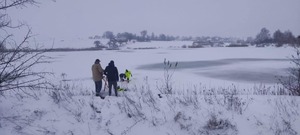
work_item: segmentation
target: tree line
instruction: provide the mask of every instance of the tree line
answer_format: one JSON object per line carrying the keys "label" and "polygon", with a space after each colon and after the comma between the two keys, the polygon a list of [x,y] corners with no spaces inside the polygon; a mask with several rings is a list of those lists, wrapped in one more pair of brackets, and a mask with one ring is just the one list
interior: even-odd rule
{"label": "tree line", "polygon": [[277,30],[271,35],[270,31],[266,28],[262,28],[260,32],[257,34],[255,38],[252,42],[256,44],[265,44],[272,43],[277,44],[275,45],[279,47],[285,44],[294,45],[300,46],[300,34],[298,37],[294,36],[292,32],[288,30],[283,32],[281,30]]}
{"label": "tree line", "polygon": [[267,28],[262,28],[258,34],[253,38],[254,37],[249,37],[245,40],[241,39],[234,38],[234,39],[218,37],[211,37],[207,36],[203,37],[181,36],[174,36],[170,35],[162,34],[157,35],[154,33],[149,34],[147,30],[142,30],[138,35],[133,33],[127,32],[119,33],[115,34],[111,31],[108,31],[104,32],[102,36],[94,36],[89,38],[92,39],[102,38],[111,39],[121,39],[130,41],[134,40],[139,42],[160,41],[172,41],[176,40],[185,41],[189,41],[204,40],[202,39],[215,41],[215,39],[218,39],[218,41],[227,41],[240,43],[256,45],[263,44],[276,44],[277,48],[285,44],[294,45],[300,46],[300,35],[298,36],[294,36],[292,32],[288,30],[283,32],[280,30],[276,30],[272,35],[270,32]]}
{"label": "tree line", "polygon": [[127,39],[129,41],[135,40],[139,42],[159,41],[166,41],[183,40],[192,40],[193,38],[191,36],[187,37],[183,36],[183,37],[178,36],[174,36],[165,34],[161,34],[157,35],[154,33],[149,34],[147,30],[142,30],[139,35],[133,33],[127,32],[120,33],[114,34],[112,31],[108,31],[104,32],[102,36],[100,36],[88,37],[91,39],[99,38],[114,39]]}

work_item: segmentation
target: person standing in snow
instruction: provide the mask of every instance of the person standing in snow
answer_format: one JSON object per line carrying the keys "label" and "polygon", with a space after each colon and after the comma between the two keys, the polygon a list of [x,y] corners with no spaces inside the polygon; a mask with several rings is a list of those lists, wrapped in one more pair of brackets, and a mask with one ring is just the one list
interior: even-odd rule
{"label": "person standing in snow", "polygon": [[98,59],[97,58],[92,66],[92,73],[93,79],[95,83],[95,86],[96,96],[100,96],[100,92],[102,88],[103,71],[103,69],[100,64],[100,60]]}
{"label": "person standing in snow", "polygon": [[114,87],[114,91],[116,96],[118,96],[117,89],[117,81],[119,81],[119,75],[117,67],[116,68],[114,62],[112,59],[106,68],[105,67],[104,73],[107,77],[109,90],[109,96],[111,96],[111,92],[112,86]]}
{"label": "person standing in snow", "polygon": [[132,78],[132,76],[131,72],[127,69],[125,70],[125,74],[127,82],[129,82],[130,78],[131,76]]}

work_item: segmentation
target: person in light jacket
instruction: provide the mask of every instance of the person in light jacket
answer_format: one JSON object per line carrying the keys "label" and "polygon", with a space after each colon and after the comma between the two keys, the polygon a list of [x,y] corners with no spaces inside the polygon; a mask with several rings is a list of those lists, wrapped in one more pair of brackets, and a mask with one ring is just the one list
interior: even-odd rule
{"label": "person in light jacket", "polygon": [[103,74],[103,72],[104,74],[103,69],[100,64],[100,60],[98,59],[97,58],[92,66],[92,73],[93,79],[95,83],[95,86],[96,96],[100,96],[100,92],[102,88],[102,84]]}
{"label": "person in light jacket", "polygon": [[116,96],[118,96],[117,89],[117,83],[119,80],[119,75],[117,67],[115,65],[113,60],[112,59],[106,68],[105,67],[104,73],[107,77],[109,90],[109,96],[111,96],[111,92],[112,86],[114,87],[114,91]]}

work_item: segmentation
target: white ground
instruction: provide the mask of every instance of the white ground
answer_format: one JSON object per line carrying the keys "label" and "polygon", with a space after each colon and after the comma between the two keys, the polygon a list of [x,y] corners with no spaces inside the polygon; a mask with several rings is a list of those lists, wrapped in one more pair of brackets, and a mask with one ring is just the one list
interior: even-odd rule
{"label": "white ground", "polygon": [[[210,61],[229,59],[247,59],[251,58],[256,59],[285,59],[285,61],[243,61],[243,60],[226,65],[217,66],[213,67],[209,66],[208,67],[194,66],[191,68],[177,69],[174,74],[173,78],[177,85],[190,85],[202,83],[208,86],[225,86],[233,84],[242,87],[253,87],[253,85],[259,85],[265,82],[260,80],[252,81],[234,80],[218,78],[213,78],[201,75],[201,72],[215,73],[232,71],[233,72],[239,71],[248,72],[267,73],[271,72],[274,73],[274,77],[277,75],[287,74],[283,69],[290,67],[291,63],[287,60],[294,52],[293,48],[256,48],[252,47],[244,48],[214,48],[186,49],[180,47],[183,45],[191,45],[191,42],[185,42],[175,41],[173,42],[155,42],[130,44],[124,47],[120,50],[111,50],[79,52],[67,52],[51,53],[48,55],[55,57],[55,61],[50,65],[44,66],[41,68],[47,68],[44,70],[50,70],[59,75],[63,73],[67,74],[67,79],[73,80],[77,80],[85,86],[93,89],[93,83],[91,80],[91,73],[90,68],[96,58],[100,59],[102,67],[105,68],[108,64],[110,60],[114,60],[115,64],[118,68],[120,73],[125,71],[125,69],[131,70],[133,74],[133,80],[143,80],[143,78],[147,77],[154,82],[162,78],[163,69],[144,70],[139,68],[141,66],[146,65],[163,63],[164,59],[168,60],[171,62],[179,62],[179,67],[181,62]],[[138,48],[152,48],[150,47],[159,49],[135,49]],[[263,85],[269,85],[269,83]]]}
{"label": "white ground", "polygon": [[[228,72],[234,74],[234,71],[240,71],[244,73],[252,73],[263,74],[273,72],[275,76],[285,74],[284,69],[292,65],[286,60],[272,61],[256,61],[236,62],[225,65],[210,67],[205,67],[179,68],[175,70],[172,80],[174,93],[170,96],[163,94],[163,99],[156,96],[161,92],[157,89],[164,86],[164,69],[141,69],[140,66],[163,63],[164,59],[174,62],[181,62],[212,61],[228,59],[286,59],[295,53],[293,48],[256,48],[252,47],[244,48],[209,48],[191,49],[181,48],[182,45],[190,45],[192,42],[173,42],[133,43],[123,47],[119,50],[86,51],[80,52],[58,52],[46,53],[54,58],[53,63],[39,66],[35,70],[51,71],[55,73],[55,77],[49,77],[53,82],[58,82],[67,90],[58,92],[63,98],[55,103],[55,97],[51,91],[36,92],[38,98],[35,99],[28,95],[14,92],[7,92],[0,99],[0,134],[6,135],[15,134],[105,134],[131,134],[135,135],[142,134],[162,134],[238,134],[242,135],[273,134],[300,134],[299,98],[290,96],[254,95],[255,91],[264,90],[276,91],[277,83],[263,83],[259,80],[255,81],[236,80],[204,76],[203,73],[224,73]],[[129,84],[120,84],[130,91],[120,93],[121,97],[108,96],[103,100],[94,96],[94,84],[91,78],[91,66],[96,58],[101,59],[101,64],[104,69],[111,59],[122,73],[127,69],[131,70],[133,77]],[[214,114],[218,120],[229,120],[219,129],[210,129],[206,127]],[[66,74],[66,81],[62,82],[62,74]],[[141,48],[155,47],[157,49],[141,49]],[[219,94],[216,92],[223,90],[223,94]],[[236,104],[229,106],[228,102]],[[237,98],[230,98],[230,94]],[[229,92],[229,96],[224,93]]]}

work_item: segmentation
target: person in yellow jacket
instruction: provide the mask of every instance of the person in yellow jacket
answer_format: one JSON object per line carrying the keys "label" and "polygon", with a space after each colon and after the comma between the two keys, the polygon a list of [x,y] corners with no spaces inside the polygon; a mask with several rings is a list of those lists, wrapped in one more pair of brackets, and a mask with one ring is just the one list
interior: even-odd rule
{"label": "person in yellow jacket", "polygon": [[125,71],[125,76],[128,83],[130,79],[131,76],[132,78],[132,76],[131,72],[127,69]]}
{"label": "person in yellow jacket", "polygon": [[100,96],[100,92],[102,88],[102,84],[103,74],[104,73],[103,69],[100,64],[100,60],[98,59],[97,58],[92,66],[92,73],[93,79],[95,83],[95,86],[96,96]]}

